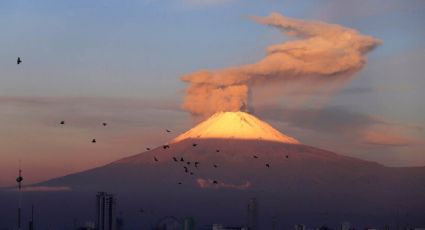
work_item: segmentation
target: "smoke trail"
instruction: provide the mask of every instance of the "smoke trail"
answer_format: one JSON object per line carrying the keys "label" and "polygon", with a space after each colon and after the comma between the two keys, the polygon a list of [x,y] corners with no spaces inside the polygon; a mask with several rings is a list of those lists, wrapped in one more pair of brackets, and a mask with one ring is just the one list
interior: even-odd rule
{"label": "smoke trail", "polygon": [[314,87],[330,84],[336,81],[343,82],[349,80],[352,75],[360,70],[366,63],[365,55],[379,45],[381,41],[370,36],[362,35],[358,31],[338,25],[315,21],[300,20],[286,17],[277,13],[273,13],[266,17],[252,17],[257,23],[274,27],[278,29],[288,36],[293,37],[293,40],[279,44],[270,46],[266,50],[266,56],[257,63],[241,66],[212,71],[201,71],[185,75],[181,79],[189,84],[183,104],[183,108],[190,112],[193,116],[205,117],[219,111],[244,111],[248,109],[249,98],[257,96],[252,94],[252,88],[257,86],[278,85],[286,86],[295,82],[299,83],[304,81],[315,82]]}

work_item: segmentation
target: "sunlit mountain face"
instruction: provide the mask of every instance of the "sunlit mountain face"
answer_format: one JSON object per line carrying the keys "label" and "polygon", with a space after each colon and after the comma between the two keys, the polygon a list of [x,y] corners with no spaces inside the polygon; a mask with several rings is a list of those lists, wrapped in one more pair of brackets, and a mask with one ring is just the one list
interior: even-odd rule
{"label": "sunlit mountain face", "polygon": [[[194,217],[198,227],[218,223],[233,225],[244,225],[247,221],[246,208],[249,200],[254,197],[258,199],[260,229],[271,229],[272,218],[277,218],[281,227],[289,228],[297,223],[319,226],[325,224],[336,227],[342,220],[362,225],[382,226],[389,224],[394,226],[400,221],[419,224],[425,224],[423,219],[425,167],[394,168],[363,160],[345,156],[302,144],[294,138],[284,135],[266,123],[247,113],[241,112],[222,112],[215,115],[175,138],[168,143],[148,151],[116,161],[104,166],[54,179],[34,185],[43,188],[44,192],[25,193],[26,202],[35,202],[44,208],[42,212],[50,215],[39,214],[41,224],[56,226],[73,219],[89,220],[94,218],[94,200],[96,192],[105,191],[117,195],[119,207],[128,228],[152,227],[163,216],[173,216],[177,218]],[[67,190],[46,192],[47,188],[67,188]],[[3,203],[13,207],[13,199],[8,199]],[[143,215],[138,211],[144,209]]]}
{"label": "sunlit mountain face", "polygon": [[225,139],[250,140],[261,140],[270,141],[293,144],[299,144],[299,141],[291,137],[284,135],[266,123],[260,120],[254,116],[244,112],[220,112],[215,114],[205,121],[199,124],[195,127],[175,138],[172,142],[177,142],[182,140],[191,138],[194,139],[212,139],[216,138]]}

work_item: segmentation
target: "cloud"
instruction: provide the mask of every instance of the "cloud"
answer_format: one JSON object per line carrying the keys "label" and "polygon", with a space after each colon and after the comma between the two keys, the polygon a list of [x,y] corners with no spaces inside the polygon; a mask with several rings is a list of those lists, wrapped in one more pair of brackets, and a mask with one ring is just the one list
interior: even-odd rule
{"label": "cloud", "polygon": [[263,106],[256,109],[255,114],[262,118],[274,121],[284,122],[290,126],[305,130],[311,130],[323,134],[329,134],[347,138],[351,143],[375,145],[385,147],[397,147],[414,145],[418,143],[417,138],[414,137],[414,133],[422,132],[423,127],[419,125],[407,125],[389,121],[377,116],[374,116],[352,111],[343,106],[333,106],[321,108],[293,108],[285,109],[281,107],[271,106]]}
{"label": "cloud", "polygon": [[233,184],[229,183],[219,182],[216,184],[213,183],[214,181],[210,179],[197,178],[197,183],[199,187],[204,189],[205,188],[227,188],[232,189],[243,190],[247,189],[251,187],[251,183],[248,181],[242,184]]}
{"label": "cloud", "polygon": [[253,87],[276,85],[282,86],[282,90],[276,93],[285,93],[283,88],[294,83],[302,83],[301,86],[307,86],[303,89],[312,91],[322,86],[343,84],[365,65],[366,61],[365,55],[379,45],[381,41],[370,36],[362,35],[356,30],[333,24],[315,21],[300,20],[286,17],[277,13],[273,13],[266,17],[253,17],[253,20],[261,24],[271,26],[278,29],[288,36],[295,39],[280,44],[269,46],[265,57],[257,63],[227,68],[213,71],[203,70],[182,76],[181,80],[189,84],[182,107],[195,116],[206,117],[218,111],[246,111],[250,106],[250,100],[258,95],[253,94]]}
{"label": "cloud", "polygon": [[403,132],[403,130],[397,129],[393,127],[382,127],[378,128],[372,128],[365,130],[362,134],[362,141],[367,144],[394,147],[405,147],[418,142],[414,138],[406,136]]}
{"label": "cloud", "polygon": [[[22,187],[22,191],[25,192],[56,192],[69,191],[73,190],[70,187],[66,186],[24,186],[26,187]],[[17,191],[17,188],[14,188],[13,191]]]}

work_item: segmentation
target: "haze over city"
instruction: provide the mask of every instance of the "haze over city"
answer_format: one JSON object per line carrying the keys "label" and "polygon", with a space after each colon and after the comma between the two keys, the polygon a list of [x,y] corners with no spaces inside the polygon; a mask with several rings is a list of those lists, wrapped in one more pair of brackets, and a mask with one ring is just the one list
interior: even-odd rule
{"label": "haze over city", "polygon": [[[193,217],[195,222],[213,224],[208,218],[215,215],[222,202],[234,199],[242,210],[245,204],[263,207],[258,221],[267,229],[264,219],[284,213],[295,220],[303,215],[308,223],[319,223],[318,214],[307,210],[309,201],[333,223],[339,218],[353,219],[361,223],[383,223],[391,219],[394,212],[406,211],[405,223],[421,224],[419,210],[424,208],[425,200],[419,196],[424,189],[425,143],[424,61],[425,57],[425,3],[421,1],[277,1],[203,0],[77,1],[25,0],[0,2],[0,51],[0,185],[3,189],[5,207],[16,208],[12,200],[17,182],[18,170],[22,168],[24,197],[29,194],[28,202],[46,205],[43,221],[47,225],[48,208],[56,207],[54,201],[77,200],[69,213],[57,213],[56,226],[71,216],[98,192],[97,199],[108,199],[108,193],[116,194],[118,202],[122,201],[122,219],[128,219],[129,227],[139,226],[138,215],[129,211],[144,202],[152,221],[143,220],[144,226],[151,226],[155,217],[181,212]],[[217,220],[240,226],[240,216],[233,218],[223,213],[217,215]],[[176,198],[194,198],[183,211],[178,209],[183,201]],[[192,214],[203,201],[207,207],[204,214]],[[367,213],[373,209],[388,209],[387,213]],[[316,201],[309,193],[303,191],[315,191],[320,201]],[[77,218],[92,218],[86,210]],[[222,198],[217,197],[209,199],[214,192],[221,192]],[[12,215],[8,213],[6,229],[12,222]],[[352,207],[347,213],[339,215],[344,207]],[[293,212],[280,206],[297,207]],[[182,189],[170,195],[175,186]],[[159,207],[169,207],[169,214]],[[406,190],[395,191],[396,186]]]}

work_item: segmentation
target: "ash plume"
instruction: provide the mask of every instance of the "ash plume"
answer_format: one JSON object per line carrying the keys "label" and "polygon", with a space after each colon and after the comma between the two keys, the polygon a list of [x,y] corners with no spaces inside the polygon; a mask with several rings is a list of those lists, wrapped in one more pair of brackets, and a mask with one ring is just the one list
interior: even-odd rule
{"label": "ash plume", "polygon": [[253,92],[253,88],[270,86],[281,87],[281,91],[285,91],[285,87],[294,83],[298,85],[308,85],[305,89],[310,90],[331,85],[335,86],[335,82],[343,83],[349,80],[353,74],[362,69],[366,62],[365,55],[379,45],[381,41],[373,37],[361,34],[356,30],[338,25],[315,21],[302,20],[290,18],[277,13],[273,13],[266,17],[251,17],[254,21],[260,24],[274,27],[293,39],[289,41],[267,47],[265,57],[257,63],[211,71],[205,70],[192,73],[182,76],[181,80],[189,84],[182,107],[194,116],[203,118],[220,111],[246,111],[249,107],[252,99],[259,96]]}

